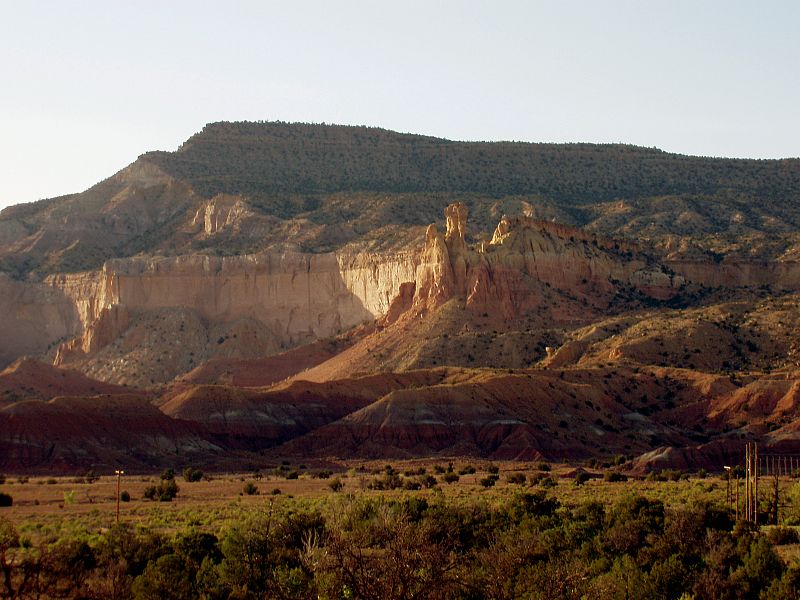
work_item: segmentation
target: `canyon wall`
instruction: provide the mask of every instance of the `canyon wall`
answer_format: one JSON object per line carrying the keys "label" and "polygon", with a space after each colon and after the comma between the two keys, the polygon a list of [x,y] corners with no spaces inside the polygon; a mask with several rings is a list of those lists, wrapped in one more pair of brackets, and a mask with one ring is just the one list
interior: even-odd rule
{"label": "canyon wall", "polygon": [[64,291],[45,284],[24,282],[13,280],[0,272],[0,369],[21,355],[45,353],[58,342],[73,336],[80,332],[80,319],[74,301]]}
{"label": "canyon wall", "polygon": [[[42,283],[16,281],[0,273],[0,367],[25,354],[55,356],[55,364],[74,364],[108,346],[130,329],[141,316],[179,308],[192,315],[186,327],[200,325],[204,330],[197,343],[239,336],[238,348],[221,355],[243,358],[247,335],[256,340],[250,354],[267,353],[330,336],[385,314],[406,283],[407,307],[414,303],[418,309],[432,308],[453,296],[462,297],[471,308],[509,317],[539,306],[541,284],[568,291],[570,295],[601,310],[614,297],[616,285],[623,283],[660,299],[675,294],[683,281],[715,286],[770,285],[777,288],[800,289],[800,263],[668,262],[665,270],[642,255],[635,246],[604,241],[578,229],[523,217],[502,218],[491,241],[470,248],[465,241],[467,213],[464,205],[453,205],[446,210],[447,231],[442,235],[431,225],[424,248],[388,254],[345,252],[317,254],[269,253],[227,257],[192,255],[173,257],[140,257],[110,260],[98,271],[50,276]],[[215,346],[207,355],[197,354],[196,362],[220,354]],[[127,345],[148,343],[134,336]],[[176,314],[162,313],[160,319],[176,318]]]}
{"label": "canyon wall", "polygon": [[685,261],[666,261],[665,264],[691,282],[702,284],[709,287],[737,287],[766,285],[778,289],[795,291],[800,290],[800,262],[792,261],[730,261],[724,260],[718,263],[713,262]]}
{"label": "canyon wall", "polygon": [[46,282],[53,294],[60,294],[72,301],[78,319],[72,328],[78,338],[62,346],[56,361],[60,365],[106,346],[127,329],[136,315],[176,307],[192,310],[206,325],[252,320],[263,324],[283,348],[333,335],[384,314],[403,282],[414,280],[416,261],[414,253],[401,253],[387,256],[366,254],[316,254],[284,253],[230,257],[190,256],[163,258],[146,257],[108,261],[100,272],[52,276]]}

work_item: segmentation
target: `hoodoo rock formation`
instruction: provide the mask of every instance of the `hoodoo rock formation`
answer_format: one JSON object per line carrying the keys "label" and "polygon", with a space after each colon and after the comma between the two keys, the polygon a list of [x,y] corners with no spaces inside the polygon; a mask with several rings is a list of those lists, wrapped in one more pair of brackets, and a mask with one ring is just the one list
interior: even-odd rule
{"label": "hoodoo rock formation", "polygon": [[431,310],[453,297],[460,298],[470,310],[498,312],[506,317],[512,317],[537,308],[541,303],[541,290],[545,287],[558,288],[598,308],[607,308],[620,286],[626,286],[652,298],[667,299],[677,294],[685,279],[656,264],[632,246],[599,240],[580,230],[522,216],[502,218],[489,243],[481,242],[475,248],[468,245],[465,238],[468,209],[463,203],[449,205],[445,211],[446,232],[443,237],[433,224],[429,226],[417,273],[414,306],[417,311]]}

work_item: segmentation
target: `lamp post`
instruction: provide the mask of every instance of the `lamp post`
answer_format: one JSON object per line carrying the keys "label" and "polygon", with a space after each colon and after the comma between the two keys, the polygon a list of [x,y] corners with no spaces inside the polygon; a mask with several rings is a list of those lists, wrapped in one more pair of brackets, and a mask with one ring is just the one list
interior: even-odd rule
{"label": "lamp post", "polygon": [[728,508],[729,513],[731,512],[732,504],[731,476],[732,467],[728,466],[723,467],[727,474],[726,497],[727,508]]}
{"label": "lamp post", "polygon": [[120,487],[121,475],[124,474],[124,470],[114,470],[117,477],[117,490],[116,513],[116,523],[119,524],[120,514]]}

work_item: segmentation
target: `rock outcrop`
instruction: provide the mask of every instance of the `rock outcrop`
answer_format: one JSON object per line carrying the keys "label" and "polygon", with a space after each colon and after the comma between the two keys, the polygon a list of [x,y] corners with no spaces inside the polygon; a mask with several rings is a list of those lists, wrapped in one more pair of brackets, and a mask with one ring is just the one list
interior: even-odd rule
{"label": "rock outcrop", "polygon": [[[198,343],[207,347],[209,351],[197,352],[193,363],[151,374],[140,381],[130,379],[130,375],[115,377],[113,370],[92,367],[91,374],[112,381],[141,385],[166,381],[211,357],[253,358],[337,334],[385,314],[404,283],[413,281],[418,262],[414,253],[380,256],[365,254],[318,254],[285,253],[222,258],[203,256],[109,260],[100,272],[49,277],[43,289],[73,302],[75,317],[70,324],[71,331],[78,336],[60,345],[55,361],[59,365],[82,365],[146,320],[145,329],[159,328],[158,322],[178,318],[175,311],[183,311],[186,325],[202,329]],[[126,353],[121,350],[106,357],[105,362],[126,361]],[[182,328],[169,343],[191,335],[190,331]],[[156,344],[150,348],[157,355],[165,350]],[[255,341],[249,347],[244,340],[248,335]],[[130,333],[134,338],[144,341],[143,335]],[[150,336],[148,344],[159,337]]]}
{"label": "rock outcrop", "polygon": [[446,232],[443,237],[434,225],[429,226],[415,282],[416,291],[414,306],[417,312],[434,309],[453,297],[463,300],[466,307],[475,311],[499,312],[505,317],[511,317],[536,308],[540,303],[542,286],[557,288],[601,309],[608,306],[620,286],[628,286],[647,296],[662,299],[673,297],[685,282],[683,277],[674,275],[637,251],[635,246],[599,240],[580,230],[522,216],[501,218],[490,242],[471,247],[466,241],[467,206],[459,203],[445,209]]}

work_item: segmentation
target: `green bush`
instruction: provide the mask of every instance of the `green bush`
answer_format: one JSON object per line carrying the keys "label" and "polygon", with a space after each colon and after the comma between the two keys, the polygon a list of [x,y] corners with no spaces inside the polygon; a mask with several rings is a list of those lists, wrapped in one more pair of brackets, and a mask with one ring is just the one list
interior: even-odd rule
{"label": "green bush", "polygon": [[526,477],[524,473],[515,473],[507,475],[507,479],[508,483],[511,484],[524,485],[526,481]]}
{"label": "green bush", "polygon": [[795,544],[800,543],[800,535],[798,535],[798,531],[794,528],[782,526],[777,526],[770,529],[767,534],[767,538],[772,544],[777,546],[780,545]]}
{"label": "green bush", "polygon": [[451,484],[459,481],[460,477],[457,473],[451,472],[447,472],[442,475],[442,480],[447,483]]}
{"label": "green bush", "polygon": [[494,486],[499,478],[497,475],[491,475],[480,479],[480,484],[486,488]]}
{"label": "green bush", "polygon": [[557,486],[557,481],[552,477],[544,477],[539,483],[540,486],[547,489],[552,488]]}
{"label": "green bush", "polygon": [[179,488],[173,477],[172,479],[164,479],[157,485],[147,487],[144,492],[144,498],[151,500],[156,500],[162,502],[171,502],[177,495]]}
{"label": "green bush", "polygon": [[183,472],[183,476],[185,481],[190,482],[197,482],[203,479],[204,474],[202,470],[196,469],[192,467],[187,467]]}
{"label": "green bush", "polygon": [[574,486],[581,486],[590,480],[590,476],[587,472],[581,471],[575,475],[574,482]]}

